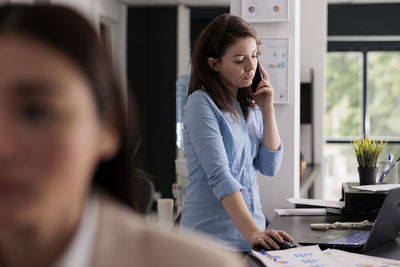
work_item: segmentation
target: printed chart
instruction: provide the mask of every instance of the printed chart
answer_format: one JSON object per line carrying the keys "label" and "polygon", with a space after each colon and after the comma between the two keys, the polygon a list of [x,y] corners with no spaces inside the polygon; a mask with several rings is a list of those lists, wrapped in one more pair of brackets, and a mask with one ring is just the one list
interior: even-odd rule
{"label": "printed chart", "polygon": [[250,252],[253,256],[258,258],[265,266],[272,267],[277,266],[286,267],[290,267],[294,266],[299,267],[334,267],[338,266],[349,267],[400,267],[400,261],[358,254],[332,249],[327,249],[322,252],[318,246],[304,246],[285,250],[271,251],[263,251],[259,252],[251,250]]}
{"label": "printed chart", "polygon": [[[262,252],[258,254],[258,258],[268,267],[273,266],[281,266],[290,267],[294,266],[299,267],[332,267],[337,266],[337,262],[324,255],[318,246],[309,246],[305,247],[298,247],[296,248],[278,251]],[[259,253],[257,252],[252,252],[253,253]]]}
{"label": "printed chart", "polygon": [[262,22],[283,21],[288,21],[288,0],[242,0],[242,17],[246,20],[250,22]]}
{"label": "printed chart", "polygon": [[274,98],[275,96],[274,103],[288,103],[288,50],[289,42],[288,38],[278,38],[260,37],[258,40],[258,57],[262,65],[266,71],[269,77],[271,83],[275,91]]}

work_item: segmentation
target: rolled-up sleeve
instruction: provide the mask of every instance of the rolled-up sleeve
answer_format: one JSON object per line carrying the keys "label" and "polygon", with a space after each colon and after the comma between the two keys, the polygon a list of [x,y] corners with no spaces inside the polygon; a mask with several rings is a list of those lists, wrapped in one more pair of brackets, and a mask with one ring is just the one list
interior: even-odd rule
{"label": "rolled-up sleeve", "polygon": [[217,116],[212,106],[211,100],[202,94],[192,94],[189,98],[187,103],[184,108],[184,128],[188,133],[194,150],[198,157],[199,162],[207,177],[207,182],[213,191],[214,195],[220,200],[224,197],[234,192],[242,189],[241,184],[232,175],[229,167],[229,163],[222,137]]}
{"label": "rolled-up sleeve", "polygon": [[255,160],[255,165],[256,169],[262,173],[264,175],[271,176],[275,176],[279,170],[281,166],[282,159],[283,153],[283,146],[281,142],[280,146],[278,151],[272,151],[265,147],[265,146],[262,141],[260,144],[258,152],[258,156]]}

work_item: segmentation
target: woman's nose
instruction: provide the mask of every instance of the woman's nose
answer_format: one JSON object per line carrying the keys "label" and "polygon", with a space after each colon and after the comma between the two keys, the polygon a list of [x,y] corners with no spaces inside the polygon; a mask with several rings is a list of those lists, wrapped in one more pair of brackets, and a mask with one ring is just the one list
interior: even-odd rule
{"label": "woman's nose", "polygon": [[249,62],[245,67],[246,71],[250,71],[254,69],[255,69],[255,65],[254,67],[252,62]]}

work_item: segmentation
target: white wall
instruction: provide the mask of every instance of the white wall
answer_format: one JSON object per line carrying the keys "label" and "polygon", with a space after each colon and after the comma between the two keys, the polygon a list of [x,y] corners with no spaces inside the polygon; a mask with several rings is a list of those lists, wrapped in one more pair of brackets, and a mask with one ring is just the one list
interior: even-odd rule
{"label": "white wall", "polygon": [[[298,197],[299,193],[299,140],[300,132],[299,127],[300,123],[299,110],[299,102],[300,96],[299,92],[300,82],[300,64],[299,60],[300,54],[300,24],[300,9],[298,1],[289,1],[289,13],[290,17],[288,22],[270,23],[256,23],[252,24],[259,36],[288,36],[290,39],[289,47],[288,70],[289,83],[288,98],[288,104],[279,104],[275,105],[276,115],[277,122],[284,148],[284,153],[282,166],[278,174],[274,177],[266,177],[259,174],[260,195],[263,206],[263,211],[266,216],[271,219],[275,214],[272,208],[285,207],[291,207],[286,199],[292,197]],[[231,13],[240,16],[242,7],[240,0],[231,0]]]}
{"label": "white wall", "polygon": [[119,1],[115,0],[0,0],[0,4],[23,4],[46,3],[66,5],[73,8],[82,14],[91,21],[95,28],[99,31],[99,23],[101,22],[107,25],[110,29],[112,52],[111,50],[115,70],[120,77],[125,92],[127,92],[126,63],[126,40],[127,10],[126,6]]}
{"label": "white wall", "polygon": [[190,55],[191,55],[190,46],[191,41],[190,38],[190,9],[187,5],[180,4],[177,8],[177,78],[183,75],[190,74],[190,64],[191,60]]}
{"label": "white wall", "polygon": [[200,6],[229,6],[229,0],[118,0],[118,1],[126,4],[137,5],[143,5],[147,6],[156,5],[172,5],[176,6],[179,5]]}
{"label": "white wall", "polygon": [[122,4],[112,0],[94,0],[97,5],[95,6],[97,15],[97,18],[111,29],[111,43],[113,59],[115,68],[120,77],[123,82],[123,88],[127,91],[127,65],[126,61],[127,55],[127,7]]}
{"label": "white wall", "polygon": [[[325,71],[325,59],[327,47],[327,0],[300,0],[301,22],[301,31],[300,44],[301,42],[300,56],[301,82],[310,82],[310,69],[314,70],[313,114],[312,118],[314,130],[314,163],[321,164],[321,171],[319,176],[316,180],[315,189],[315,198],[321,198],[322,190],[321,181],[324,172],[323,159],[324,134],[323,132],[324,128],[325,92],[326,88]],[[309,163],[311,160],[311,130],[309,125],[302,125],[301,130],[301,150]]]}
{"label": "white wall", "polygon": [[121,79],[125,93],[127,88],[126,67],[126,55],[127,57],[126,46],[127,7],[123,4],[115,0],[51,0],[51,4],[60,4],[69,6],[75,9],[81,13],[91,21],[96,29],[99,30],[100,21],[101,22],[108,26],[110,30],[111,43],[113,63],[116,70]]}

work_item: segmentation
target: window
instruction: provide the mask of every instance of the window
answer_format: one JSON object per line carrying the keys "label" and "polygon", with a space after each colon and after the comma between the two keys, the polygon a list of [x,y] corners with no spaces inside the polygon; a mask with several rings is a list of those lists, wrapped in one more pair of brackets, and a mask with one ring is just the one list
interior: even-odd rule
{"label": "window", "polygon": [[325,129],[326,135],[332,140],[340,140],[345,139],[350,136],[358,136],[360,132],[362,124],[361,108],[362,76],[362,52],[329,52],[327,58],[327,80],[326,109],[326,122]]}
{"label": "window", "polygon": [[325,172],[323,182],[323,198],[338,200],[341,195],[341,186],[342,182],[358,181],[357,164],[354,153],[349,141],[355,137],[361,137],[363,133],[372,138],[380,138],[384,137],[390,140],[381,154],[379,160],[386,160],[389,152],[394,153],[396,160],[400,155],[400,105],[396,105],[400,95],[400,30],[399,23],[400,3],[379,3],[347,4],[328,4],[328,28],[327,81],[325,120],[325,137],[324,154]]}
{"label": "window", "polygon": [[326,143],[324,148],[325,174],[323,189],[323,199],[339,199],[341,195],[341,184],[345,182],[358,181],[357,164],[353,149],[349,141],[364,134],[376,140],[383,138],[389,139],[389,143],[380,155],[379,160],[386,160],[388,153],[393,153],[396,160],[400,155],[400,107],[397,103],[400,98],[400,51],[393,51],[385,50],[389,45],[392,50],[391,42],[380,42],[377,46],[376,42],[372,48],[369,42],[334,42],[328,43],[327,64],[327,89],[326,96],[325,129]]}
{"label": "window", "polygon": [[389,136],[393,140],[398,140],[400,136],[400,105],[398,104],[400,99],[400,52],[386,52],[374,51],[367,54],[368,67],[367,74],[368,72],[367,87],[370,95],[368,103],[369,110],[370,136]]}

